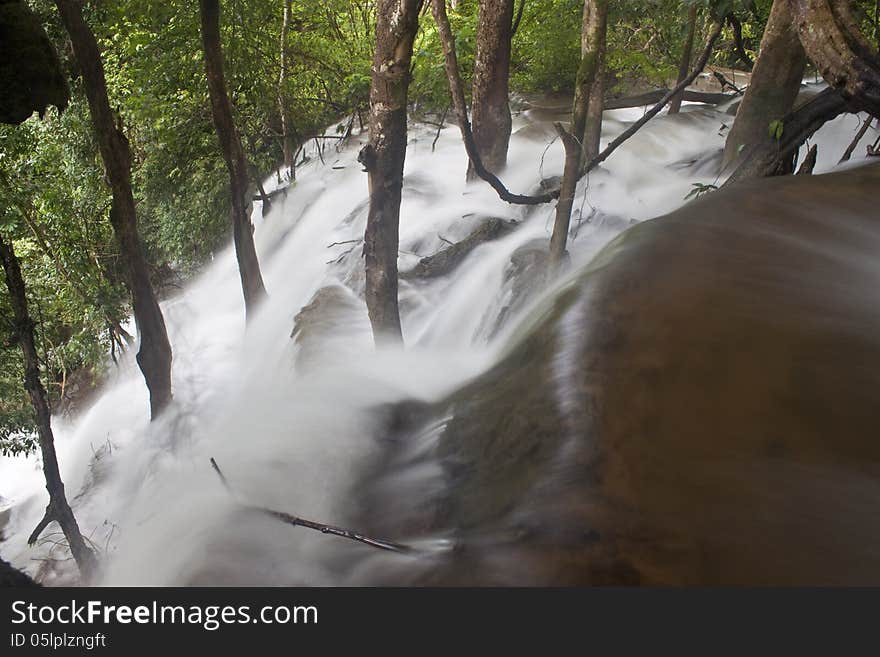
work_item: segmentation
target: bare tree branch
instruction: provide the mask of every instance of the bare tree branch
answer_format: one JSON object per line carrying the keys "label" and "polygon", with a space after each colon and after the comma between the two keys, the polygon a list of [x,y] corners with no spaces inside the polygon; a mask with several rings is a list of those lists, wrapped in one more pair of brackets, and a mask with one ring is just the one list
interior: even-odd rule
{"label": "bare tree branch", "polygon": [[413,553],[414,549],[405,545],[380,539],[372,538],[348,529],[309,520],[284,512],[241,502],[213,457],[210,462],[213,469],[219,477],[222,484],[229,494],[245,508],[262,513],[293,526],[302,526],[326,534],[330,534],[363,543],[379,549],[401,553]]}

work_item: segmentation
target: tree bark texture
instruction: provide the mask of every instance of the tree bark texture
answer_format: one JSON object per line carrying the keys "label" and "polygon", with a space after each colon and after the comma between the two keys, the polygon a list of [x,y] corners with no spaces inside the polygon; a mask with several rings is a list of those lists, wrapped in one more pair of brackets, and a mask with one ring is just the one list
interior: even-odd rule
{"label": "tree bark texture", "polygon": [[[511,116],[509,104],[509,77],[514,0],[482,0],[479,4],[477,36],[472,91],[472,130],[478,151],[486,168],[496,174],[500,172],[506,164],[511,128]],[[470,163],[467,176],[471,181],[478,177]]]}
{"label": "tree bark texture", "polygon": [[231,216],[233,231],[233,238],[245,303],[246,316],[250,319],[266,294],[253,239],[253,228],[248,211],[248,171],[240,136],[234,124],[232,106],[226,88],[219,23],[220,8],[218,0],[200,0],[201,29],[206,73],[215,128],[229,173],[231,196]]}
{"label": "tree bark texture", "polygon": [[29,314],[25,286],[19,263],[11,242],[8,246],[0,235],[0,254],[14,315],[16,338],[22,350],[25,367],[25,385],[35,412],[38,437],[49,502],[44,517],[30,537],[29,543],[34,543],[42,531],[50,522],[55,521],[60,525],[83,579],[87,582],[95,572],[96,564],[95,555],[86,544],[67,500],[58,464],[51,424],[51,416],[44,389],[39,376],[39,359],[34,340],[34,326]]}
{"label": "tree bark texture", "polygon": [[583,161],[586,162],[598,155],[601,137],[602,117],[604,108],[606,44],[608,0],[602,0],[602,7],[596,6],[595,11],[590,11],[587,18],[587,2],[584,8],[581,45],[582,55],[591,48],[595,47],[596,53],[596,73],[591,88],[582,143],[583,149]]}
{"label": "tree bark texture", "polygon": [[873,117],[880,117],[880,57],[875,49],[862,35],[847,0],[788,0],[793,23],[807,56],[816,66],[828,84],[838,90],[854,111],[868,111]]}
{"label": "tree bark texture", "polygon": [[171,372],[172,354],[164,320],[150,280],[148,267],[138,229],[137,218],[131,183],[131,157],[129,144],[120,125],[116,124],[109,102],[103,65],[95,36],[84,20],[79,0],[55,0],[70,39],[82,75],[94,128],[112,193],[110,219],[124,262],[126,281],[132,297],[133,310],[140,336],[140,347],[136,357],[150,393],[151,418],[155,419],[172,400]]}
{"label": "tree bark texture", "polygon": [[473,136],[468,116],[463,84],[459,72],[454,38],[445,8],[445,0],[432,0],[432,9],[444,54],[444,64],[455,111],[465,148],[471,165],[476,174],[490,185],[502,200],[512,204],[535,205],[546,203],[558,198],[559,194],[558,190],[535,196],[521,195],[510,192],[499,178],[484,166]]}
{"label": "tree bark texture", "polygon": [[586,163],[593,157],[587,157],[587,135],[589,130],[590,139],[595,142],[595,150],[598,151],[598,140],[601,130],[602,106],[600,100],[598,108],[591,107],[596,100],[601,99],[605,87],[600,82],[602,89],[596,90],[596,81],[603,76],[604,60],[605,59],[608,0],[585,0],[582,17],[582,55],[576,78],[571,132],[581,144],[582,150],[581,162]]}
{"label": "tree bark texture", "polygon": [[770,123],[781,119],[791,111],[800,88],[806,62],[806,57],[793,24],[788,0],[775,0],[772,6],[750,82],[726,140],[722,166],[726,167],[740,159],[740,155],[748,149],[760,148],[774,141],[769,130]]}
{"label": "tree bark texture", "polygon": [[549,271],[552,275],[559,270],[565,255],[571,215],[576,187],[579,178],[578,174],[583,150],[575,137],[564,129],[558,122],[555,127],[562,141],[565,151],[564,171],[555,214],[554,226],[550,240]]}
{"label": "tree bark texture", "polygon": [[[685,39],[676,83],[678,83],[685,79],[690,69],[690,64],[696,32],[698,5],[690,4],[688,11],[687,33]],[[669,114],[677,114],[680,110],[684,94],[682,89],[682,92],[678,94],[670,101],[670,105],[668,111]]]}
{"label": "tree bark texture", "polygon": [[551,273],[558,271],[565,254],[575,191],[582,167],[597,156],[601,127],[604,87],[601,81],[604,75],[605,42],[606,36],[608,0],[585,0],[582,15],[582,57],[576,80],[571,133],[567,132],[559,123],[555,127],[565,149],[564,169],[550,243],[549,269]]}
{"label": "tree bark texture", "polygon": [[402,342],[398,300],[398,270],[397,266],[401,194],[407,139],[407,102],[413,44],[418,27],[418,15],[422,4],[420,0],[379,0],[377,7],[376,34],[370,96],[370,139],[358,157],[368,174],[370,199],[364,246],[366,278],[365,296],[375,342]]}

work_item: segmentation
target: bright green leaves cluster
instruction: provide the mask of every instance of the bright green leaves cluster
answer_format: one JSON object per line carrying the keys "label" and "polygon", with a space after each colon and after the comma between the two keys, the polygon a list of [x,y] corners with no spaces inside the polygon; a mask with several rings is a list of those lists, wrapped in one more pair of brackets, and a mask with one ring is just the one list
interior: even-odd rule
{"label": "bright green leaves cluster", "polygon": [[768,132],[770,137],[776,141],[778,141],[782,139],[784,128],[784,124],[782,120],[774,120],[769,123],[768,128]]}

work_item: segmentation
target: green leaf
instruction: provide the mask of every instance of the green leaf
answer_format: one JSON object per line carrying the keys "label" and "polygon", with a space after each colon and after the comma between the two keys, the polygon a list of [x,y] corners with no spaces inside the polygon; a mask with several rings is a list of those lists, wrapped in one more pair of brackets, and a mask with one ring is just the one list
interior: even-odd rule
{"label": "green leaf", "polygon": [[783,134],[784,126],[783,122],[780,120],[775,120],[769,123],[769,133],[770,137],[778,141],[780,140]]}

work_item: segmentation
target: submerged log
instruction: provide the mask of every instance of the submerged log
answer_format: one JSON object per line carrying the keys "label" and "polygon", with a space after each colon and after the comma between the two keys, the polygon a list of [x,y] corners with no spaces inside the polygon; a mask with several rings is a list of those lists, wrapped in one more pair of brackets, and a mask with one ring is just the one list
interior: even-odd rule
{"label": "submerged log", "polygon": [[[605,99],[604,109],[608,110],[638,107],[655,104],[671,91],[665,88],[654,90],[637,95],[618,98]],[[719,104],[738,97],[739,94],[715,92],[704,92],[685,89],[682,93],[682,101],[710,104]]]}
{"label": "submerged log", "polygon": [[432,278],[446,275],[452,271],[477,247],[486,242],[497,239],[512,231],[516,223],[496,218],[491,218],[486,220],[465,239],[453,244],[433,255],[422,258],[414,268],[408,271],[400,273],[400,278],[406,280]]}

